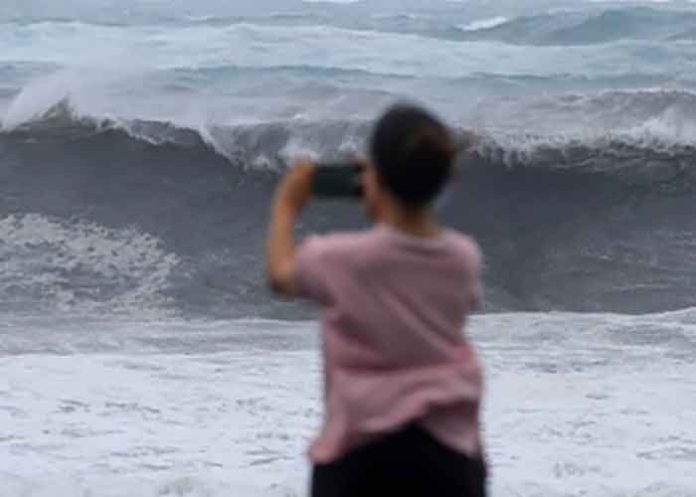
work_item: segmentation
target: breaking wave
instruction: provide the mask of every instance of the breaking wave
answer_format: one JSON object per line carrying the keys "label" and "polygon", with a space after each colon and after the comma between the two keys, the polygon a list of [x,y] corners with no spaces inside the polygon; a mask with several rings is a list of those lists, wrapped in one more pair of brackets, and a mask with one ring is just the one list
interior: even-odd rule
{"label": "breaking wave", "polygon": [[[8,305],[24,308],[36,298],[62,309],[87,301],[118,311],[139,302],[184,313],[240,317],[255,316],[275,317],[304,312],[274,300],[264,289],[262,251],[267,209],[275,180],[291,156],[301,151],[335,159],[363,148],[371,126],[366,122],[349,120],[285,121],[192,129],[170,123],[144,120],[124,121],[76,116],[66,99],[42,115],[0,132],[0,227],[13,234],[0,242],[0,252],[9,266],[2,285],[16,292]],[[696,281],[696,220],[691,214],[696,182],[696,146],[685,116],[695,98],[689,93],[603,95],[603,104],[570,98],[559,107],[607,108],[608,101],[643,101],[644,120],[630,128],[591,136],[456,130],[461,142],[475,145],[461,156],[460,173],[440,210],[447,223],[477,235],[488,255],[491,310],[573,310],[650,312],[695,306],[692,288]],[[354,206],[328,203],[311,209],[305,226],[315,230],[362,227],[359,210]],[[45,284],[61,292],[44,292]],[[674,110],[679,101],[684,115]]]}

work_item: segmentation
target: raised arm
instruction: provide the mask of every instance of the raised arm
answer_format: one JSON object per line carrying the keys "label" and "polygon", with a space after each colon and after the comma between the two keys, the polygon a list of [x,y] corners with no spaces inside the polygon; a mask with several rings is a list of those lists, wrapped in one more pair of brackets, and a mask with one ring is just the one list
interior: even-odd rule
{"label": "raised arm", "polygon": [[277,293],[291,297],[296,296],[298,291],[294,277],[294,270],[296,245],[293,233],[295,223],[311,195],[312,180],[315,168],[309,161],[302,160],[296,162],[282,180],[277,189],[272,207],[271,218],[266,247],[267,267],[267,275],[270,287]]}

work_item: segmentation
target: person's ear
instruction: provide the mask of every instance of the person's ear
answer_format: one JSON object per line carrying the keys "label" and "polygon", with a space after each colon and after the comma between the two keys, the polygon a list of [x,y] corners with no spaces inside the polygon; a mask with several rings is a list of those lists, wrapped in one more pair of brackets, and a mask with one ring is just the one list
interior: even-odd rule
{"label": "person's ear", "polygon": [[363,191],[366,198],[372,198],[376,195],[378,187],[376,180],[376,169],[367,161],[363,167],[361,176]]}
{"label": "person's ear", "polygon": [[361,172],[360,179],[361,177],[361,182],[364,192],[367,187],[368,176],[374,168],[372,164],[368,159],[361,157],[356,157],[354,160],[355,163],[359,168]]}

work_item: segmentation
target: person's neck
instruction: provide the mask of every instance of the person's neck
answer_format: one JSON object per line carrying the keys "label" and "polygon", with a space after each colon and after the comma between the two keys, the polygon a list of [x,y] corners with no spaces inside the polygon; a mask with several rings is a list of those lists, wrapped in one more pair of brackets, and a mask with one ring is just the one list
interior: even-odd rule
{"label": "person's neck", "polygon": [[383,210],[380,222],[399,231],[412,236],[423,238],[433,238],[438,236],[442,233],[442,229],[437,223],[431,209],[427,208],[415,210],[408,210],[395,206],[389,206]]}

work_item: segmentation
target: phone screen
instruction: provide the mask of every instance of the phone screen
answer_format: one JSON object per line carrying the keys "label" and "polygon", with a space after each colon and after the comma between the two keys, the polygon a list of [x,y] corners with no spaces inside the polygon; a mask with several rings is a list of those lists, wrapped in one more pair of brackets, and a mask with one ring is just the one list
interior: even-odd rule
{"label": "phone screen", "polygon": [[363,193],[362,188],[361,176],[362,170],[358,164],[345,163],[343,164],[319,164],[316,169],[313,181],[313,194],[318,197],[340,199],[340,198],[349,199],[361,198]]}

